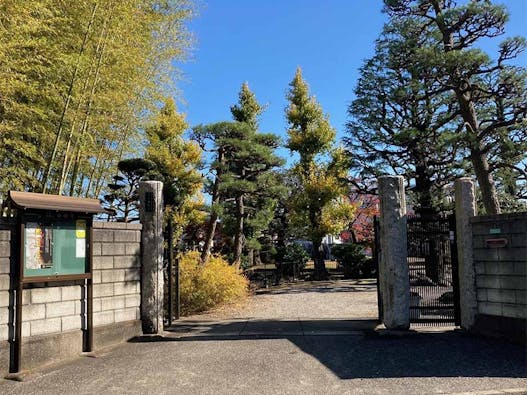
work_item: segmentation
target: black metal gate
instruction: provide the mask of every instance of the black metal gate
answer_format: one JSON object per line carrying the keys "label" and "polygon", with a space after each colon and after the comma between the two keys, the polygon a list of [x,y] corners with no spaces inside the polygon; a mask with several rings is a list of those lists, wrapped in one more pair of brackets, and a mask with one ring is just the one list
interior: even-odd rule
{"label": "black metal gate", "polygon": [[178,320],[180,317],[179,265],[177,254],[175,254],[174,241],[174,231],[171,223],[170,220],[164,230],[164,268],[164,309],[165,327],[171,327],[173,320]]}
{"label": "black metal gate", "polygon": [[455,233],[455,215],[446,216],[440,215],[429,216],[407,215],[407,244],[410,287],[410,322],[415,324],[434,325],[441,324],[454,325],[460,325],[457,253]]}
{"label": "black metal gate", "polygon": [[374,262],[376,274],[377,294],[378,319],[379,323],[383,322],[383,308],[382,295],[380,291],[379,270],[379,259],[380,243],[379,220],[377,216],[374,216],[373,222],[374,236],[374,241],[372,254],[372,258]]}

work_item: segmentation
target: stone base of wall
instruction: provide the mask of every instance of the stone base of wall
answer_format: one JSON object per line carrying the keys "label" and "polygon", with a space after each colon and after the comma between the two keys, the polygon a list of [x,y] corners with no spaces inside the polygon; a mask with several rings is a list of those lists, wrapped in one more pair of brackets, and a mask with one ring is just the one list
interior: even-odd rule
{"label": "stone base of wall", "polygon": [[[79,355],[82,351],[82,331],[77,330],[67,332],[23,338],[22,345],[21,371],[26,371],[46,365],[56,363],[67,360]],[[3,377],[7,376],[9,372],[11,350],[9,341],[2,341],[0,344],[0,375]]]}
{"label": "stone base of wall", "polygon": [[[47,365],[66,361],[80,355],[82,351],[82,331],[79,330],[60,333],[23,338],[22,349],[22,371],[26,371]],[[94,351],[124,342],[134,337],[141,335],[141,320],[139,320],[121,322],[99,327],[95,327],[93,335],[94,343]],[[10,345],[8,341],[0,341],[0,375],[4,378],[9,372],[10,350]]]}
{"label": "stone base of wall", "polygon": [[527,344],[527,320],[525,319],[508,317],[496,316],[484,314],[478,314],[474,326],[470,329],[473,333],[490,337],[498,337],[507,339],[520,344]]}
{"label": "stone base of wall", "polygon": [[0,341],[0,377],[4,377],[8,374],[9,370],[10,352],[10,345],[8,341]]}
{"label": "stone base of wall", "polygon": [[142,335],[141,323],[140,319],[131,321],[120,322],[104,326],[96,327],[94,329],[93,346],[95,350],[125,342],[134,337]]}

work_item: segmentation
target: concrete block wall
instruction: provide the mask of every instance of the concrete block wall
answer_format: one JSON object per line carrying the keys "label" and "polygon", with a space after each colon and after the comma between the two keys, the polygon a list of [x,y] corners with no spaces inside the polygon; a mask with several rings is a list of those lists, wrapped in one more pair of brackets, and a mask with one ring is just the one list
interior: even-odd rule
{"label": "concrete block wall", "polygon": [[[491,330],[496,333],[508,330],[514,330],[516,337],[525,337],[525,323],[527,319],[527,213],[502,214],[501,215],[472,217],[471,222],[474,253],[474,267],[476,275],[476,284],[478,315],[475,326],[476,331],[488,332]],[[502,239],[504,246],[490,246]]]}
{"label": "concrete block wall", "polygon": [[7,228],[0,228],[0,341],[8,339],[9,330],[8,321],[9,323],[10,287],[10,267],[11,245],[11,230]]}
{"label": "concrete block wall", "polygon": [[93,275],[94,287],[93,291],[94,297],[93,302],[94,314],[93,323],[95,327],[121,322],[140,319],[140,260],[141,224],[130,224],[106,222],[94,222],[94,242]]}
{"label": "concrete block wall", "polygon": [[[94,327],[140,319],[140,252],[141,224],[94,222],[94,237],[93,244],[94,250],[93,267],[94,295],[93,304],[94,312],[93,323]],[[28,289],[23,290],[23,315],[22,336],[27,337],[82,329],[82,319],[85,309],[81,302],[84,296],[83,285],[62,285]],[[11,241],[11,230],[0,230],[0,341],[8,340],[9,334],[10,277]]]}
{"label": "concrete block wall", "polygon": [[[94,256],[93,265],[94,349],[105,347],[141,334],[140,313],[141,288],[140,283],[141,269],[140,264],[141,224],[129,224],[94,222]],[[79,283],[63,283],[45,287],[38,283],[23,291],[22,328],[23,341],[22,348],[22,369],[28,369],[63,360],[77,356],[82,350],[82,328],[85,309],[82,302],[84,298],[84,286]],[[9,306],[13,304],[15,283],[11,276],[11,268],[18,263],[14,227],[0,220],[0,375],[6,374],[10,368],[10,351],[12,344],[8,340],[13,334],[13,312]]]}

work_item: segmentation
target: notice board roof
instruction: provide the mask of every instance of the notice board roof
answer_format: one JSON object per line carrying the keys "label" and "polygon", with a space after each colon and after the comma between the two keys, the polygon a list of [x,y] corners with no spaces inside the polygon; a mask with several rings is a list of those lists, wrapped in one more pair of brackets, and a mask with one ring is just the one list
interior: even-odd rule
{"label": "notice board roof", "polygon": [[106,212],[97,199],[80,198],[74,197],[47,194],[39,193],[25,192],[9,191],[9,199],[17,209],[33,209],[53,211],[75,212],[84,213],[89,213],[93,214]]}

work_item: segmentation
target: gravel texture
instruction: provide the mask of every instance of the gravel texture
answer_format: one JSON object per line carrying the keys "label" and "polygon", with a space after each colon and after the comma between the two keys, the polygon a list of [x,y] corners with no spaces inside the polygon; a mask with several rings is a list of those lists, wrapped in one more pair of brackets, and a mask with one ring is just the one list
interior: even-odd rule
{"label": "gravel texture", "polygon": [[376,280],[370,279],[362,280],[344,280],[313,282],[299,282],[260,290],[245,303],[241,305],[228,307],[208,313],[195,315],[184,318],[190,320],[261,319],[292,319],[313,318],[322,319],[331,318],[335,319],[378,318]]}

